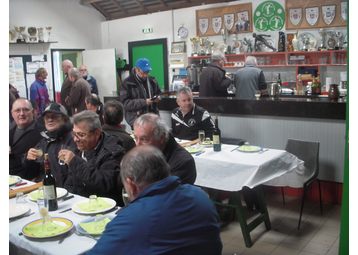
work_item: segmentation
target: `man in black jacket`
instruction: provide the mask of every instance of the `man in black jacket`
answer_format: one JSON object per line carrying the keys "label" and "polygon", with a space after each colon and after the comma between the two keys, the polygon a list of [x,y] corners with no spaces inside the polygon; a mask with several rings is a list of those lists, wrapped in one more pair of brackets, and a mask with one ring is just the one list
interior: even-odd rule
{"label": "man in black jacket", "polygon": [[211,59],[211,63],[204,69],[200,76],[200,82],[199,97],[227,97],[228,95],[227,89],[231,84],[231,79],[225,75],[226,71],[222,68],[225,62],[225,54],[220,51],[214,51]]}
{"label": "man in black jacket", "polygon": [[62,145],[67,146],[71,150],[75,150],[76,145],[71,136],[72,128],[72,124],[69,119],[66,108],[60,104],[56,103],[53,103],[43,111],[42,115],[45,121],[46,130],[40,133],[43,138],[39,142],[35,147],[30,149],[27,153],[23,154],[22,159],[22,163],[25,168],[28,169],[27,174],[30,180],[36,176],[36,182],[42,181],[44,177],[44,165],[43,160],[37,161],[40,158],[37,152],[37,149],[41,148],[44,154],[48,152],[51,165],[51,171],[56,179],[56,187],[63,187],[68,175],[68,166],[59,164],[58,154],[62,147]]}
{"label": "man in black jacket", "polygon": [[159,115],[159,111],[157,107],[157,104],[161,98],[160,95],[162,94],[157,81],[154,77],[149,76],[149,71],[152,70],[149,60],[144,58],[137,60],[135,67],[132,70],[129,77],[124,80],[120,90],[120,101],[123,103],[125,111],[125,118],[127,122],[133,130],[133,124],[136,118],[143,114],[150,112],[154,113]]}
{"label": "man in black jacket", "polygon": [[137,146],[144,145],[152,145],[160,149],[163,153],[171,169],[171,174],[174,176],[178,176],[183,184],[194,184],[196,177],[196,169],[195,162],[190,153],[177,143],[171,134],[169,128],[165,123],[158,115],[147,113],[136,119],[134,123],[134,133]]}
{"label": "man in black jacket", "polygon": [[26,176],[27,169],[24,169],[21,163],[21,156],[37,144],[42,137],[41,137],[40,133],[45,127],[37,122],[34,118],[35,111],[32,106],[28,99],[23,98],[19,98],[13,103],[11,112],[15,122],[16,122],[16,126],[15,126],[9,130],[9,175],[16,175],[22,178],[28,178],[27,174]]}
{"label": "man in black jacket", "polygon": [[124,149],[120,145],[119,137],[102,132],[100,123],[97,114],[89,110],[86,110],[74,115],[71,119],[73,126],[73,130],[72,134],[77,145],[77,149],[73,152],[69,150],[60,150],[59,157],[63,156],[65,162],[69,168],[68,177],[64,186],[68,191],[83,196],[88,197],[91,195],[96,195],[102,197],[108,197],[114,199],[119,205],[123,205],[121,194],[121,187],[116,186],[120,168],[120,163],[125,153]]}

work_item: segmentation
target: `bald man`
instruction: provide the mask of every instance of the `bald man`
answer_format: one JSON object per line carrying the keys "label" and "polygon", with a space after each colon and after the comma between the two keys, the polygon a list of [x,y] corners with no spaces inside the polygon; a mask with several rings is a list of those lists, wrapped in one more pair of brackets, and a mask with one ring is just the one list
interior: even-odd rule
{"label": "bald man", "polygon": [[68,105],[65,101],[66,99],[69,95],[71,90],[72,84],[72,83],[69,78],[68,74],[68,70],[73,67],[73,65],[71,61],[67,59],[62,62],[62,70],[66,76],[66,77],[62,85],[61,91],[60,94],[61,103],[66,109],[68,113],[68,116],[72,116],[71,110],[71,106]]}

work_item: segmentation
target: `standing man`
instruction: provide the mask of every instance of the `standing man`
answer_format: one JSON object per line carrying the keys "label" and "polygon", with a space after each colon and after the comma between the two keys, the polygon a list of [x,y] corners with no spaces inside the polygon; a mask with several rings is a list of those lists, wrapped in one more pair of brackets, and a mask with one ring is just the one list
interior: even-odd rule
{"label": "standing man", "polygon": [[92,95],[87,96],[85,100],[86,106],[88,111],[89,110],[90,110],[98,114],[101,125],[105,124],[104,123],[103,116],[103,105],[100,101],[99,97],[95,94],[90,94]]}
{"label": "standing man", "polygon": [[136,119],[134,123],[134,134],[136,141],[136,146],[147,145],[153,145],[162,151],[171,170],[171,175],[178,176],[183,184],[194,184],[197,175],[195,162],[191,154],[176,142],[170,131],[170,129],[159,116],[151,113],[147,113]]}
{"label": "standing man", "polygon": [[234,84],[236,88],[236,93],[235,98],[255,98],[255,90],[260,90],[264,94],[267,90],[267,84],[263,73],[261,69],[257,68],[256,57],[252,56],[247,56],[245,66],[237,71],[234,76]]}
{"label": "standing man", "polygon": [[48,100],[49,102],[49,96],[48,91],[45,80],[47,78],[48,74],[45,68],[40,68],[35,72],[36,79],[32,84],[30,88],[30,100],[33,100],[37,102],[38,107],[37,109],[38,115],[41,115],[44,109],[44,105]]}
{"label": "standing man", "polygon": [[179,88],[176,94],[177,99],[176,101],[179,106],[173,111],[171,116],[172,128],[172,133],[174,137],[181,139],[190,140],[194,140],[198,138],[198,130],[204,130],[206,137],[211,137],[215,129],[215,125],[208,111],[194,103],[191,88],[184,86]]}
{"label": "standing man", "polygon": [[73,85],[72,86],[70,92],[65,101],[71,108],[72,114],[73,115],[87,109],[85,101],[86,97],[90,95],[90,86],[87,81],[86,81],[82,78],[78,69],[73,67],[68,70],[68,74],[69,78]]}
{"label": "standing man", "polygon": [[71,90],[72,84],[72,83],[69,78],[68,74],[68,70],[74,66],[70,60],[64,60],[62,63],[62,70],[66,76],[61,88],[60,97],[61,103],[66,109],[68,113],[68,116],[72,116],[71,108],[65,101],[66,99],[69,95]]}
{"label": "standing man", "polygon": [[91,92],[93,94],[99,95],[98,94],[98,89],[96,81],[96,79],[89,75],[87,69],[88,68],[84,65],[81,65],[79,69],[80,72],[83,78],[90,84]]}
{"label": "standing man", "polygon": [[121,139],[123,140],[123,146],[122,146],[126,152],[127,152],[136,146],[134,141],[132,137],[127,133],[121,124],[123,120],[123,116],[124,110],[122,103],[119,102],[115,100],[109,100],[111,101],[107,101],[104,105],[104,115],[103,115],[105,123],[102,127],[102,130],[110,134],[116,135]]}
{"label": "standing man", "polygon": [[227,89],[231,84],[231,79],[225,75],[226,71],[222,68],[225,62],[225,56],[223,52],[216,50],[218,51],[214,51],[211,59],[211,63],[205,68],[200,76],[200,80],[199,97],[227,97],[228,95]]}
{"label": "standing man", "polygon": [[142,146],[133,149],[122,159],[120,176],[131,201],[128,205],[121,209],[113,220],[109,222],[101,238],[87,254],[89,255],[100,254],[159,254],[204,255],[219,255],[222,251],[222,243],[220,237],[220,230],[219,217],[215,207],[202,189],[186,184],[181,184],[179,178],[175,176],[170,176],[170,168],[160,150],[152,146]]}
{"label": "standing man", "polygon": [[152,70],[149,60],[145,58],[142,58],[137,60],[135,68],[133,68],[129,77],[124,80],[120,90],[120,101],[123,103],[125,111],[125,118],[127,122],[133,130],[133,124],[136,118],[140,117],[139,116],[149,112],[154,113],[159,115],[159,111],[157,107],[157,104],[161,98],[160,94],[162,94],[157,81],[153,76],[149,76],[149,71]]}
{"label": "standing man", "polygon": [[42,124],[37,123],[33,116],[35,111],[32,106],[28,99],[22,98],[18,98],[13,104],[11,113],[17,125],[9,130],[9,175],[16,175],[26,179],[29,176],[26,176],[26,169],[22,168],[21,159],[22,155],[35,146],[39,142],[42,137],[39,133],[45,128]]}

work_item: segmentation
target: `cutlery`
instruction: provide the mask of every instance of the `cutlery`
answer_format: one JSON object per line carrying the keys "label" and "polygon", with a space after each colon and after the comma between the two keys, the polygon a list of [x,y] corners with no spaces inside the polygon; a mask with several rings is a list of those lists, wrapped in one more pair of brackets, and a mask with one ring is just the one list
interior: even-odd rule
{"label": "cutlery", "polygon": [[25,183],[19,183],[15,185],[18,186],[19,186],[27,184],[27,182],[23,182]]}
{"label": "cutlery", "polygon": [[99,240],[99,236],[98,238],[92,236],[92,235],[79,232],[76,228],[75,234],[79,236],[85,236],[93,239],[97,241]]}
{"label": "cutlery", "polygon": [[73,195],[66,197],[60,200],[60,202],[63,202],[70,199],[74,198],[74,195]]}
{"label": "cutlery", "polygon": [[231,150],[230,152],[231,152],[238,149],[238,148],[242,146],[237,146],[237,147]]}
{"label": "cutlery", "polygon": [[62,213],[72,210],[72,208],[67,208],[69,209],[66,209],[62,211],[58,212],[61,213]]}
{"label": "cutlery", "polygon": [[197,156],[198,156],[206,152],[204,151],[201,152],[194,155]]}
{"label": "cutlery", "polygon": [[268,149],[264,149],[261,151],[259,151],[259,154],[265,153],[263,152],[270,150]]}
{"label": "cutlery", "polygon": [[10,219],[11,222],[15,221],[19,219],[27,217],[34,214],[36,212],[31,212],[33,213],[30,213],[26,215],[26,214],[22,216],[17,217],[13,219]]}

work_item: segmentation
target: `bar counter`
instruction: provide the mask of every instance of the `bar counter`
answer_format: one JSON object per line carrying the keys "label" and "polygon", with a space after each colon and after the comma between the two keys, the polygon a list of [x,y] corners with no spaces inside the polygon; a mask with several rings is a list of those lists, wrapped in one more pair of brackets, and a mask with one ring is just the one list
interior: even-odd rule
{"label": "bar counter", "polygon": [[[346,120],[346,103],[342,98],[335,102],[330,100],[326,97],[310,96],[294,96],[286,95],[272,101],[271,98],[263,96],[257,100],[253,99],[217,98],[219,97],[211,98],[208,97],[204,98],[194,97],[194,102],[207,110],[211,113],[231,114],[240,115],[256,115],[267,116],[290,117],[329,119]],[[158,104],[158,108],[161,110],[171,111],[177,107],[178,107],[175,97],[168,93],[163,93],[163,98]]]}

